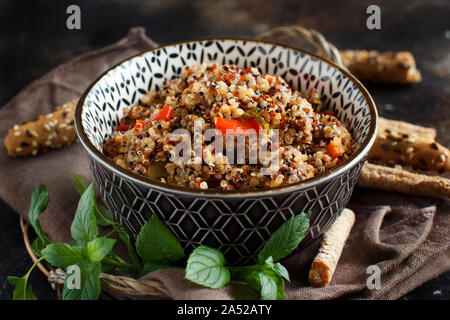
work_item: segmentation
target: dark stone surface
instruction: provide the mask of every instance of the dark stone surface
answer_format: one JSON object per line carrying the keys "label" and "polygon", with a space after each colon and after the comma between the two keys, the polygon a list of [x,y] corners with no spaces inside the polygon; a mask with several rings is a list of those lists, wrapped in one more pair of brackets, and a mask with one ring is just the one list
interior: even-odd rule
{"label": "dark stone surface", "polygon": [[[163,44],[184,40],[217,36],[252,37],[257,33],[279,25],[299,24],[322,32],[329,41],[342,48],[413,51],[423,75],[423,82],[413,86],[367,85],[377,104],[380,115],[394,119],[400,119],[437,128],[439,141],[448,147],[450,143],[450,89],[449,85],[450,69],[450,3],[446,0],[416,1],[376,1],[381,9],[381,30],[370,31],[366,27],[366,8],[374,1],[292,1],[288,0],[270,1],[255,0],[233,1],[200,0],[194,1],[165,0],[143,1],[136,0],[124,1],[117,0],[85,1],[45,0],[28,1],[23,0],[0,0],[0,106],[4,104],[29,83],[66,60],[85,52],[105,46],[125,36],[130,27],[139,25],[146,27],[148,35],[157,42]],[[0,201],[0,299],[10,299],[13,290],[6,280],[6,275],[24,275],[31,264],[24,247],[20,230],[18,216],[4,202]],[[428,282],[406,295],[403,299],[450,299],[450,272]],[[34,271],[31,278],[35,292],[40,299],[54,299],[55,295],[44,276],[38,271]],[[78,31],[69,31],[66,27],[66,7],[71,4],[77,4],[81,7],[82,29]]]}

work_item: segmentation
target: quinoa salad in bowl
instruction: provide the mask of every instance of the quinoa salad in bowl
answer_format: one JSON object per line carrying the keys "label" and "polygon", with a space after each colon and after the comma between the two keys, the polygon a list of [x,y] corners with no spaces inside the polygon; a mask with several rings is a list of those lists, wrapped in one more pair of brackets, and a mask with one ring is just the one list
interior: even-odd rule
{"label": "quinoa salad in bowl", "polygon": [[[255,67],[241,68],[235,65],[204,64],[184,66],[181,76],[166,80],[159,90],[147,92],[136,105],[125,109],[123,118],[110,137],[103,141],[103,153],[118,165],[136,174],[170,184],[200,189],[241,190],[256,188],[271,188],[301,182],[321,174],[348,159],[358,146],[347,128],[329,111],[322,109],[322,99],[314,88],[304,93],[294,89],[281,77],[259,72]],[[249,149],[254,148],[258,152],[263,146],[250,138],[264,135],[269,149],[276,153],[276,161],[268,161],[268,156],[257,158],[252,163]],[[189,145],[187,161],[173,161],[178,153],[177,144],[187,141]],[[217,134],[214,147],[203,136],[207,130],[214,130]],[[198,144],[186,138],[186,134],[198,140]],[[239,159],[239,147],[245,148]],[[238,140],[244,134],[248,139]],[[237,144],[229,136],[234,136]],[[273,169],[267,174],[267,168]],[[233,158],[237,155],[238,162]]]}
{"label": "quinoa salad in bowl", "polygon": [[343,210],[348,202],[369,150],[375,139],[377,127],[377,113],[375,103],[363,85],[344,68],[326,59],[296,48],[267,41],[243,39],[208,39],[182,42],[162,46],[126,59],[106,71],[90,84],[78,102],[75,114],[75,124],[80,142],[87,152],[90,165],[99,193],[116,220],[135,239],[145,223],[155,214],[177,237],[185,250],[192,250],[202,244],[221,250],[230,265],[253,263],[259,251],[273,232],[287,220],[301,212],[311,212],[309,230],[296,250],[300,250],[317,240]]}

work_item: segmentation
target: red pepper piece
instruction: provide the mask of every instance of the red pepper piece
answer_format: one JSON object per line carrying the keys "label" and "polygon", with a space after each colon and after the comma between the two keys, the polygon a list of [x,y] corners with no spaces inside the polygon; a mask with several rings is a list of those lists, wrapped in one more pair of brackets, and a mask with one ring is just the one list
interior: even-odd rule
{"label": "red pepper piece", "polygon": [[214,118],[215,127],[218,129],[224,134],[228,133],[239,134],[248,134],[252,128],[256,133],[258,133],[261,128],[259,124],[256,120],[252,118],[244,121],[237,119],[227,119],[219,117]]}
{"label": "red pepper piece", "polygon": [[134,128],[134,132],[137,132],[145,127],[146,123],[144,120],[136,120],[135,126]]}
{"label": "red pepper piece", "polygon": [[161,120],[168,121],[172,119],[174,110],[171,106],[166,105],[158,112],[151,117],[151,120],[154,121],[159,121]]}

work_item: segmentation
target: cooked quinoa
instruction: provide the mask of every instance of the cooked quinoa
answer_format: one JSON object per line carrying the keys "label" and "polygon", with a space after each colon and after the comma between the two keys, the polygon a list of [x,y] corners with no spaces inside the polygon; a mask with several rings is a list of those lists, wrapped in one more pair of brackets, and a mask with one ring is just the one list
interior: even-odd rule
{"label": "cooked quinoa", "polygon": [[[260,73],[258,69],[250,67],[243,69],[235,65],[209,65],[203,64],[184,68],[181,76],[165,82],[160,90],[147,93],[137,105],[124,111],[125,117],[110,137],[103,142],[103,152],[118,165],[140,175],[150,178],[156,178],[166,183],[202,189],[212,188],[226,190],[239,190],[253,188],[269,188],[303,181],[322,173],[347,159],[356,150],[356,144],[348,130],[330,112],[321,112],[321,99],[314,90],[307,93],[301,93],[293,89],[280,77]],[[279,160],[272,175],[263,174],[262,169],[268,164],[263,161],[253,164],[230,161],[225,152],[221,153],[207,147],[209,145],[201,140],[202,156],[200,160],[181,163],[171,161],[171,155],[176,145],[185,138],[173,132],[177,129],[187,129],[192,136],[194,142],[194,121],[200,125],[202,132],[225,125],[250,125],[255,129],[259,128],[271,137],[277,128],[279,136]],[[246,139],[247,148],[249,143]]]}

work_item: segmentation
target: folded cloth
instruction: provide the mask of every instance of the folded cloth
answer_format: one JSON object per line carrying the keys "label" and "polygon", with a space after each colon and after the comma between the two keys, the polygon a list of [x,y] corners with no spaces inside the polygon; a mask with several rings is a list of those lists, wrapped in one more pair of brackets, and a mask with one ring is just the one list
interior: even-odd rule
{"label": "folded cloth", "polygon": [[[430,279],[450,269],[449,231],[450,221],[450,202],[443,199],[422,198],[387,192],[356,188],[348,206],[355,211],[356,220],[331,283],[326,288],[311,288],[307,281],[310,264],[317,251],[317,244],[306,249],[284,260],[283,264],[288,268],[292,281],[286,285],[286,299],[329,299],[336,298],[367,299],[396,299]],[[71,242],[70,227],[79,197],[71,185],[72,175],[79,173],[87,180],[92,180],[86,154],[78,142],[72,146],[48,152],[35,157],[21,158],[9,158],[4,148],[0,148],[0,197],[23,217],[27,219],[31,193],[39,184],[45,184],[50,189],[50,201],[47,211],[42,214],[40,221],[44,232],[54,241]],[[8,129],[14,125],[51,111],[55,107],[78,97],[96,76],[121,60],[138,53],[156,47],[156,43],[146,37],[143,28],[132,28],[127,37],[112,45],[70,60],[28,86],[0,110],[0,137],[4,137]],[[152,272],[143,278],[161,281],[173,299],[249,299],[258,297],[246,284],[235,282],[221,290],[209,290],[185,280],[183,270],[170,269]],[[380,269],[380,288],[369,289],[366,283],[374,265]]]}

